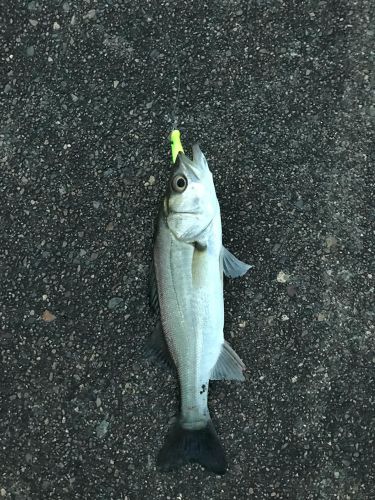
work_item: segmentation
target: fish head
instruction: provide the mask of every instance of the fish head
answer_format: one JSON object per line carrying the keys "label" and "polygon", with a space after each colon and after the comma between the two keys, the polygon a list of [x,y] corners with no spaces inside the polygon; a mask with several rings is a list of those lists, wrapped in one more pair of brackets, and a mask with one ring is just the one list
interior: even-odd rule
{"label": "fish head", "polygon": [[164,213],[168,227],[176,237],[178,239],[188,243],[197,241],[197,237],[202,235],[209,227],[213,219],[220,212],[215,190],[212,173],[209,169],[206,159],[198,145],[193,145],[193,160],[182,153],[179,154],[170,179],[166,196],[164,200]]}

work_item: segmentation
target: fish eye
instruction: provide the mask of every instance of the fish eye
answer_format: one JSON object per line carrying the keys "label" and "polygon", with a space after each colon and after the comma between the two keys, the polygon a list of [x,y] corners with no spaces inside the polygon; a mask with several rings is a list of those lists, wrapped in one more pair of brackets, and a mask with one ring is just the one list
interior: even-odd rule
{"label": "fish eye", "polygon": [[186,188],[188,183],[186,177],[182,175],[176,175],[172,180],[172,189],[176,192],[180,193],[184,192]]}

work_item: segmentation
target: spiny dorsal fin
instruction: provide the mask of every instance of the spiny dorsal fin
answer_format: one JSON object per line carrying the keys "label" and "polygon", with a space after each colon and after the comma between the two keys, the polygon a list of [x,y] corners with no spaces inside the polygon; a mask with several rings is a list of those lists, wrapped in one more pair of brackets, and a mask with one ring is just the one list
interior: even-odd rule
{"label": "spiny dorsal fin", "polygon": [[148,339],[145,348],[145,354],[148,359],[154,361],[159,364],[172,368],[176,367],[167,345],[162,327],[161,321],[159,320],[156,325],[151,335]]}
{"label": "spiny dorsal fin", "polygon": [[149,303],[151,307],[158,316],[160,316],[160,312],[158,294],[156,278],[154,266],[153,262],[150,269],[149,284]]}

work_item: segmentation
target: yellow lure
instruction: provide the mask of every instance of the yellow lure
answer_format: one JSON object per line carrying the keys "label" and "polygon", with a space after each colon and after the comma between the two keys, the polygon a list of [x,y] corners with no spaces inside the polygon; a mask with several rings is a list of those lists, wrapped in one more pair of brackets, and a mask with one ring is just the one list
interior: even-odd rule
{"label": "yellow lure", "polygon": [[180,131],[178,130],[173,130],[170,135],[171,146],[172,158],[173,163],[175,163],[179,152],[185,153],[184,152],[181,142],[180,135]]}

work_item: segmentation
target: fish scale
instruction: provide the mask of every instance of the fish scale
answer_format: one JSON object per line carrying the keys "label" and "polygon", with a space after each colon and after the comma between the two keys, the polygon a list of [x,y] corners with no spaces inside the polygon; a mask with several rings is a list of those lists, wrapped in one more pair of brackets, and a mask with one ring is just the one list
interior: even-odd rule
{"label": "fish scale", "polygon": [[[158,252],[160,247],[156,246],[157,258],[156,270],[161,308],[161,317],[163,326],[172,355],[176,365],[181,383],[181,413],[184,421],[198,421],[198,427],[204,425],[208,419],[207,400],[207,391],[200,395],[202,385],[208,386],[210,371],[217,360],[217,356],[210,362],[202,364],[203,338],[211,327],[222,332],[223,325],[213,320],[209,313],[209,301],[207,301],[207,295],[214,300],[218,299],[218,304],[210,307],[219,311],[217,316],[221,317],[222,299],[218,293],[216,297],[208,293],[204,288],[195,286],[193,276],[193,258],[195,251],[191,244],[185,244],[176,252]],[[161,246],[173,248],[178,243],[174,241],[174,237],[166,227],[159,233],[162,240]],[[217,350],[219,355],[220,338],[217,338]],[[198,276],[204,276],[204,272],[198,270]],[[165,262],[161,260],[164,254]]]}

